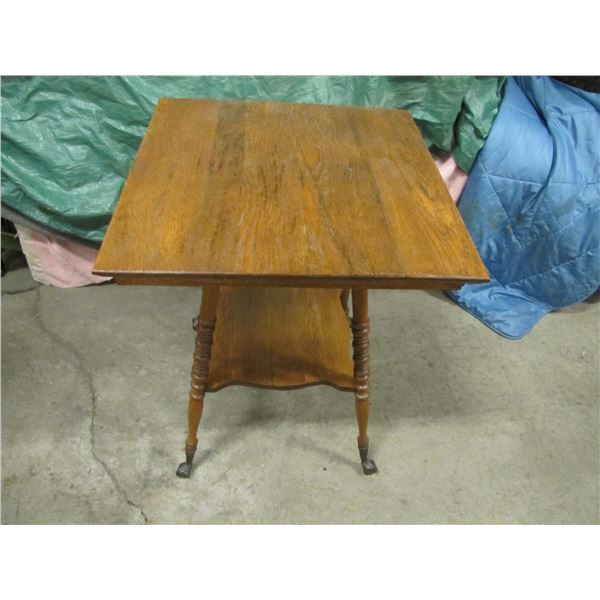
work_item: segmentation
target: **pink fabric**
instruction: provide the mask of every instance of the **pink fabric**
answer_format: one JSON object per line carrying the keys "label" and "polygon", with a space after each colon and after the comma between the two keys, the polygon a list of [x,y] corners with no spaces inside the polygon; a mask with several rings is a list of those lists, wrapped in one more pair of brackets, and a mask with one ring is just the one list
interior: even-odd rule
{"label": "pink fabric", "polygon": [[100,283],[111,279],[93,275],[91,272],[98,250],[73,241],[21,225],[15,224],[22,249],[26,257],[32,275],[35,280],[45,285],[63,288],[79,287],[84,285]]}
{"label": "pink fabric", "polygon": [[441,174],[455,203],[457,203],[460,196],[466,184],[468,176],[456,163],[451,155],[445,158],[433,157],[437,167]]}
{"label": "pink fabric", "polygon": [[[93,275],[91,271],[97,254],[97,250],[76,242],[20,225],[16,225],[22,247],[34,279],[43,284],[63,288],[78,287],[91,284],[101,283],[110,279]],[[455,203],[457,202],[467,181],[467,174],[458,167],[451,155],[445,158],[434,157],[435,162],[444,180]]]}

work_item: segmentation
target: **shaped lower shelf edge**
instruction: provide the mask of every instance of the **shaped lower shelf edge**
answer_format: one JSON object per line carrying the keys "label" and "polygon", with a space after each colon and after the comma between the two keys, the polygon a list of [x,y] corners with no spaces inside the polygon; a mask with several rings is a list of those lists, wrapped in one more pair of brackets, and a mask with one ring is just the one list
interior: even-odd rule
{"label": "shaped lower shelf edge", "polygon": [[353,362],[351,356],[351,333],[348,320],[340,302],[340,291],[335,289],[246,287],[221,287],[206,390],[212,393],[228,385],[237,384],[279,389],[292,389],[321,383],[330,385],[344,391],[353,391]]}

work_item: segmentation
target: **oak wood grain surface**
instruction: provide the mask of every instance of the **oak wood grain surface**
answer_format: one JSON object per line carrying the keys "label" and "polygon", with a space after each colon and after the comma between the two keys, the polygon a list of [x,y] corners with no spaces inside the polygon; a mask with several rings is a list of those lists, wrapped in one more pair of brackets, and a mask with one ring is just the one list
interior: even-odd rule
{"label": "oak wood grain surface", "polygon": [[344,391],[354,391],[353,364],[350,353],[350,327],[340,299],[339,290],[300,288],[236,286],[221,287],[208,376],[207,391],[215,391],[230,384],[244,384],[268,388],[291,389],[324,382]]}
{"label": "oak wood grain surface", "polygon": [[391,288],[456,288],[466,282],[487,281],[487,272],[409,112],[398,110],[299,104],[179,99],[160,99],[125,185],[94,268],[95,274],[116,276],[117,282],[186,285],[221,284]]}

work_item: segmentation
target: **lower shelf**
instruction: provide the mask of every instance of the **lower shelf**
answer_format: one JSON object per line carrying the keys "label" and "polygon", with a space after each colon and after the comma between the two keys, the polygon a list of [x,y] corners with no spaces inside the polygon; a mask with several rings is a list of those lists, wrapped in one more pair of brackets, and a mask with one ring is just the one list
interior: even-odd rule
{"label": "lower shelf", "polygon": [[299,388],[320,383],[331,385],[343,391],[354,391],[353,364],[350,352],[350,327],[339,297],[338,289],[246,287],[221,287],[208,376],[207,388],[209,392],[234,384],[281,389]]}

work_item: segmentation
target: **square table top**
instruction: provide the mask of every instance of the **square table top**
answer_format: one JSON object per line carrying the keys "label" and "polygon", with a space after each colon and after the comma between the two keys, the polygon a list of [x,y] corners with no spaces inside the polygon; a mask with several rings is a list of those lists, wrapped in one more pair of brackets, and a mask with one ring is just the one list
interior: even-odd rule
{"label": "square table top", "polygon": [[290,285],[302,287],[456,288],[467,282],[487,281],[487,271],[410,114],[404,110],[306,104],[163,98],[159,101],[126,182],[94,267],[95,274],[115,276],[117,282],[177,285]]}

